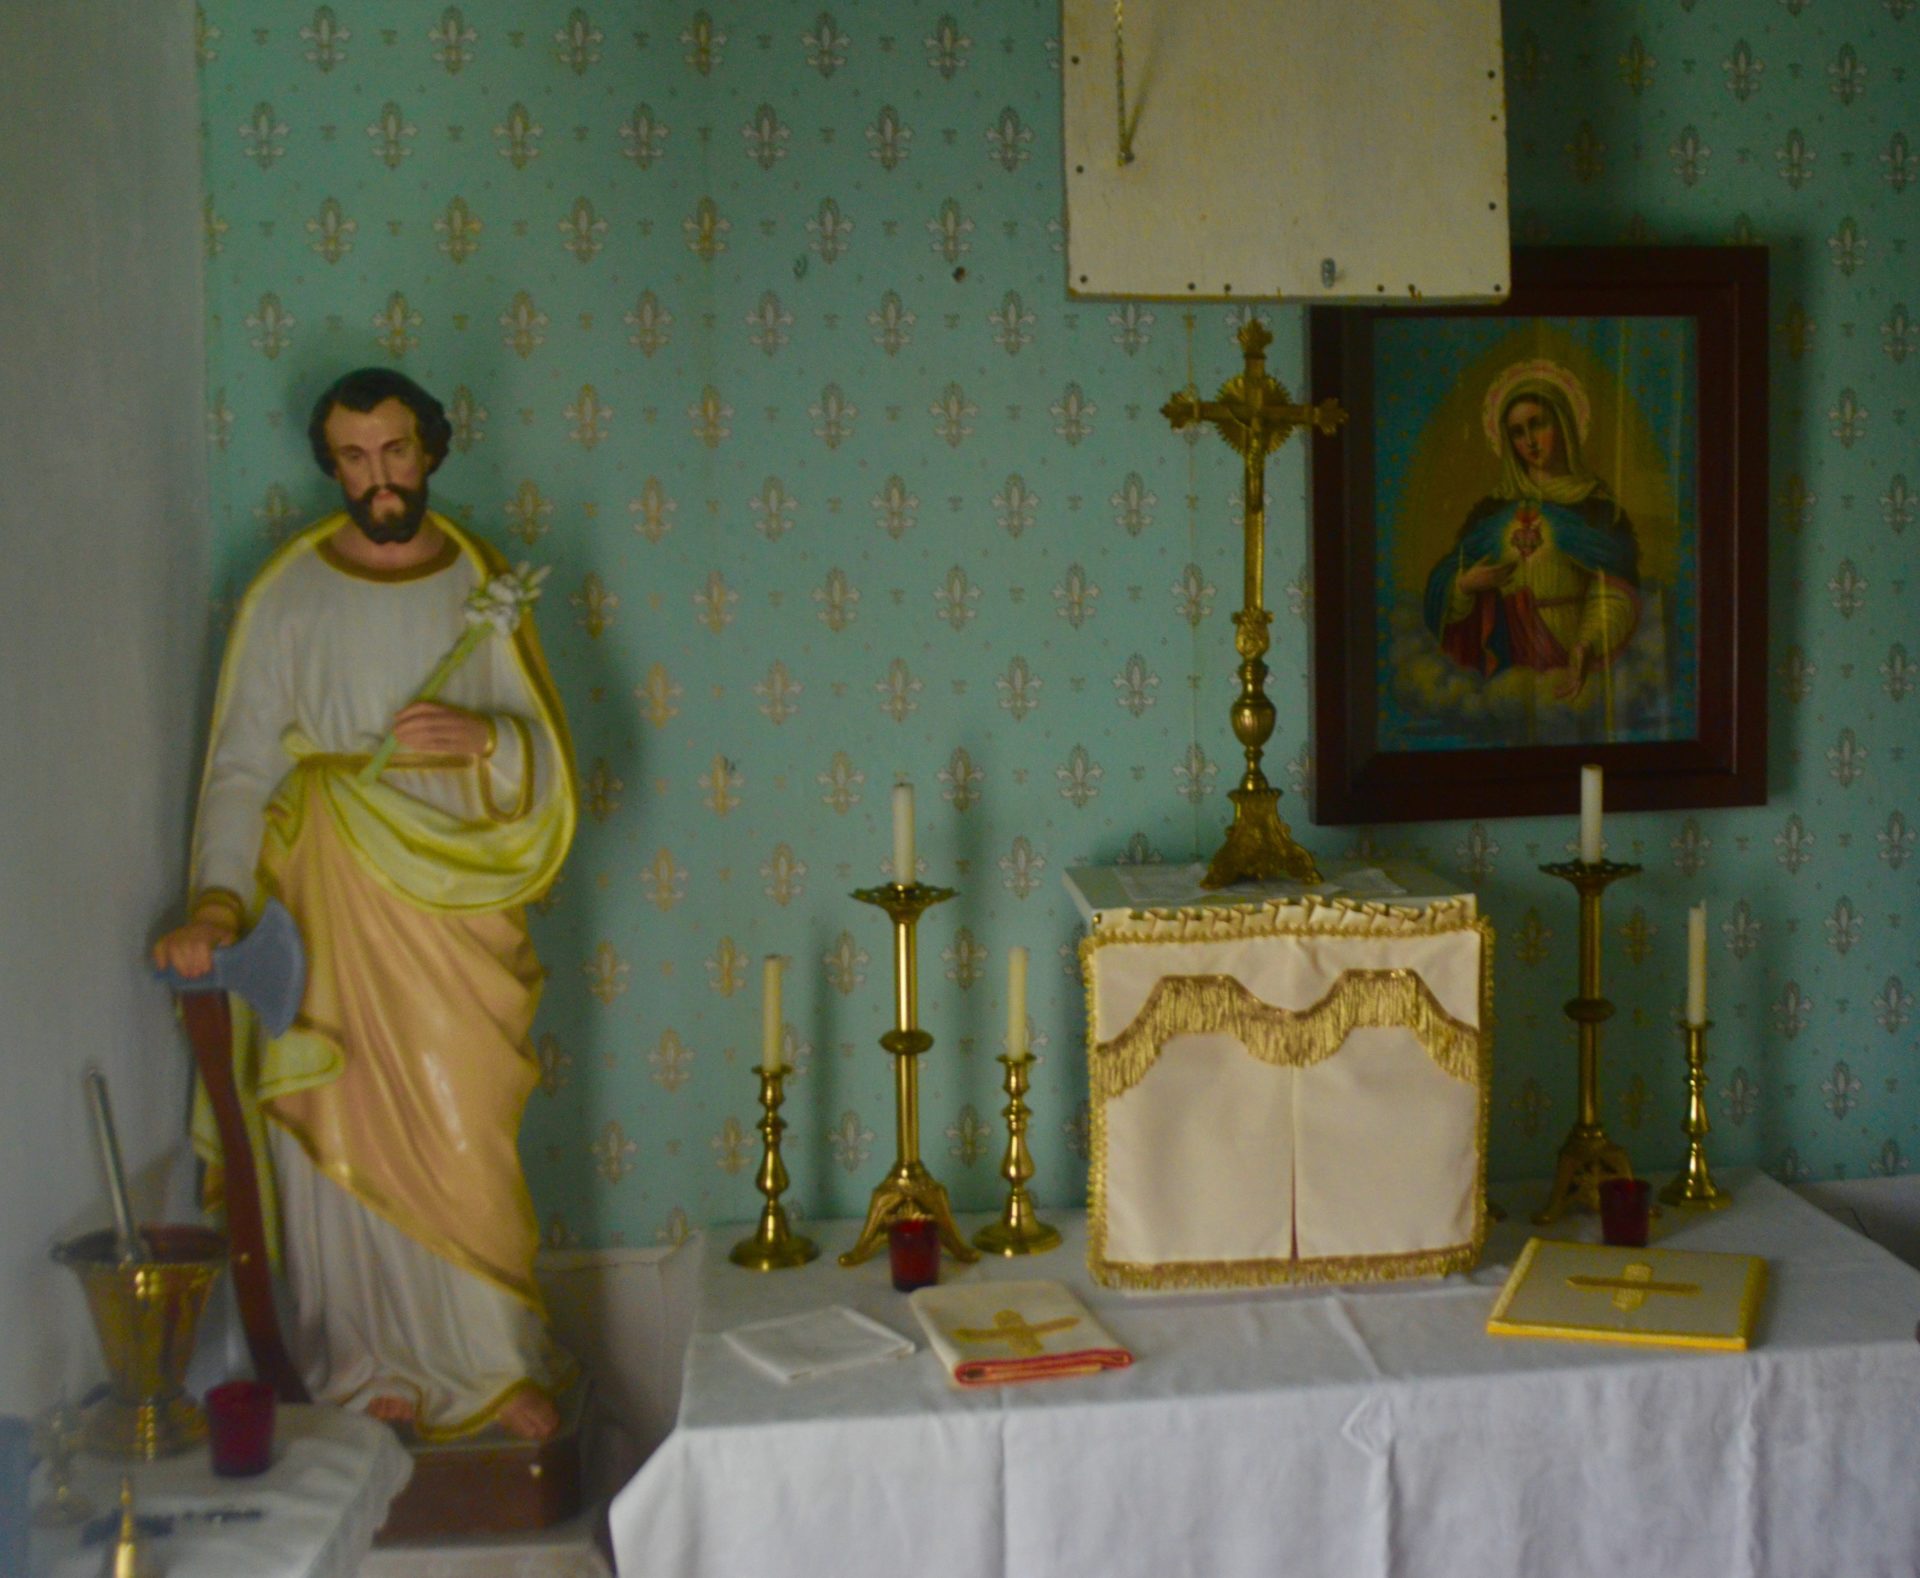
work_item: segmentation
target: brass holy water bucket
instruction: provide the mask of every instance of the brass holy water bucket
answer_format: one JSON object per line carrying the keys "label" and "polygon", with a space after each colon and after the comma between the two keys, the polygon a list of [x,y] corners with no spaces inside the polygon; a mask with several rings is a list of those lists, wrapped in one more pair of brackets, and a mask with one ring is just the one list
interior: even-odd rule
{"label": "brass holy water bucket", "polygon": [[144,1226],[140,1231],[151,1259],[121,1262],[112,1230],[90,1233],[55,1247],[52,1258],[72,1268],[82,1284],[110,1376],[110,1393],[90,1410],[86,1426],[86,1446],[102,1454],[145,1461],[177,1453],[205,1439],[208,1427],[203,1411],[184,1390],[184,1376],[194,1351],[198,1326],[213,1286],[227,1260],[227,1243],[220,1233],[195,1225]]}

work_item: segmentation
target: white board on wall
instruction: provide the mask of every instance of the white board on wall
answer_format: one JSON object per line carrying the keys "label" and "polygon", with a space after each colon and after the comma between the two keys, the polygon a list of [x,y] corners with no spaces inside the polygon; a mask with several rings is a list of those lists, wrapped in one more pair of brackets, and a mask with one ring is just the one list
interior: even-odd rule
{"label": "white board on wall", "polygon": [[[1246,296],[1328,302],[1499,299],[1509,286],[1506,137],[1499,0],[1062,0],[1062,56],[1070,295],[1210,299]],[[1122,161],[1122,74],[1129,161]]]}

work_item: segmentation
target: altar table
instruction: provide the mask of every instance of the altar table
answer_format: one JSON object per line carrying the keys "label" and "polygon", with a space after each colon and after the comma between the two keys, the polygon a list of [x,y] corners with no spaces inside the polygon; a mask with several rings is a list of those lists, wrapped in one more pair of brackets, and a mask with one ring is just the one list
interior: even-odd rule
{"label": "altar table", "polygon": [[[390,1427],[359,1414],[326,1407],[281,1405],[276,1414],[274,1461],[262,1475],[245,1478],[215,1477],[204,1446],[149,1463],[131,1464],[86,1453],[76,1460],[76,1483],[102,1516],[112,1511],[116,1530],[120,1477],[129,1472],[133,1478],[136,1516],[172,1518],[171,1532],[142,1538],[144,1558],[165,1578],[355,1578],[392,1501],[412,1473],[411,1461]],[[33,1530],[32,1578],[98,1578],[113,1540],[82,1546],[79,1530]]]}
{"label": "altar table", "polygon": [[[709,1233],[677,1428],[611,1506],[611,1529],[621,1578],[740,1578],[771,1571],[820,1578],[1086,1578],[1093,1574],[1254,1578],[1575,1578],[1628,1572],[1670,1578],[1911,1578],[1920,1571],[1920,1500],[1913,1474],[1920,1404],[1920,1274],[1762,1175],[1732,1170],[1735,1206],[1714,1216],[1664,1216],[1655,1243],[1764,1255],[1770,1277],[1752,1351],[1732,1354],[1486,1337],[1482,1327],[1545,1188],[1491,1191],[1507,1209],[1477,1270],[1433,1282],[1217,1294],[1125,1294],[1095,1287],[1084,1268],[1084,1222],[1055,1212],[1068,1245],[1041,1258],[942,1266],[948,1277],[1055,1278],[1069,1285],[1137,1357],[1133,1368],[1085,1378],[966,1392],[952,1390],[880,1257],[849,1271],[834,1263],[858,1224],[809,1224],[824,1254],[804,1269],[755,1275],[725,1261],[736,1230]],[[922,1345],[911,1358],[781,1388],[738,1359],[720,1334],[745,1322],[837,1303],[856,1308]],[[1591,1239],[1591,1217],[1554,1230]]]}

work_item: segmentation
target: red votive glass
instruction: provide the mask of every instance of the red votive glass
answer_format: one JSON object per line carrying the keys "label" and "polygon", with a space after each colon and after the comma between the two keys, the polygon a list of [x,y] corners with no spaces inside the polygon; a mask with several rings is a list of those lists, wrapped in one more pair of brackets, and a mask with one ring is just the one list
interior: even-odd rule
{"label": "red votive glass", "polygon": [[1613,1177],[1601,1180],[1598,1185],[1599,1203],[1603,1241],[1609,1245],[1628,1247],[1644,1247],[1648,1241],[1651,1198],[1651,1185],[1646,1179]]}
{"label": "red votive glass", "polygon": [[908,1292],[937,1283],[939,1274],[939,1246],[935,1222],[929,1219],[907,1218],[893,1222],[888,1229],[889,1260],[893,1285],[897,1291]]}
{"label": "red votive glass", "polygon": [[257,1380],[232,1380],[212,1388],[205,1397],[205,1406],[209,1424],[212,1464],[215,1474],[232,1477],[250,1476],[263,1472],[271,1465],[275,1399],[272,1386]]}

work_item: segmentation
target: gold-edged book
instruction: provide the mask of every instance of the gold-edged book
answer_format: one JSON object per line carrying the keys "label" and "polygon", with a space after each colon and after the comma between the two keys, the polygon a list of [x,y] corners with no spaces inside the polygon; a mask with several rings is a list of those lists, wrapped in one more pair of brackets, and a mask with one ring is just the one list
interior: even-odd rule
{"label": "gold-edged book", "polygon": [[1621,1247],[1530,1238],[1493,1307],[1485,1329],[1492,1336],[1555,1338],[1730,1350],[1747,1349],[1765,1284],[1766,1262],[1759,1257],[1713,1252]]}

